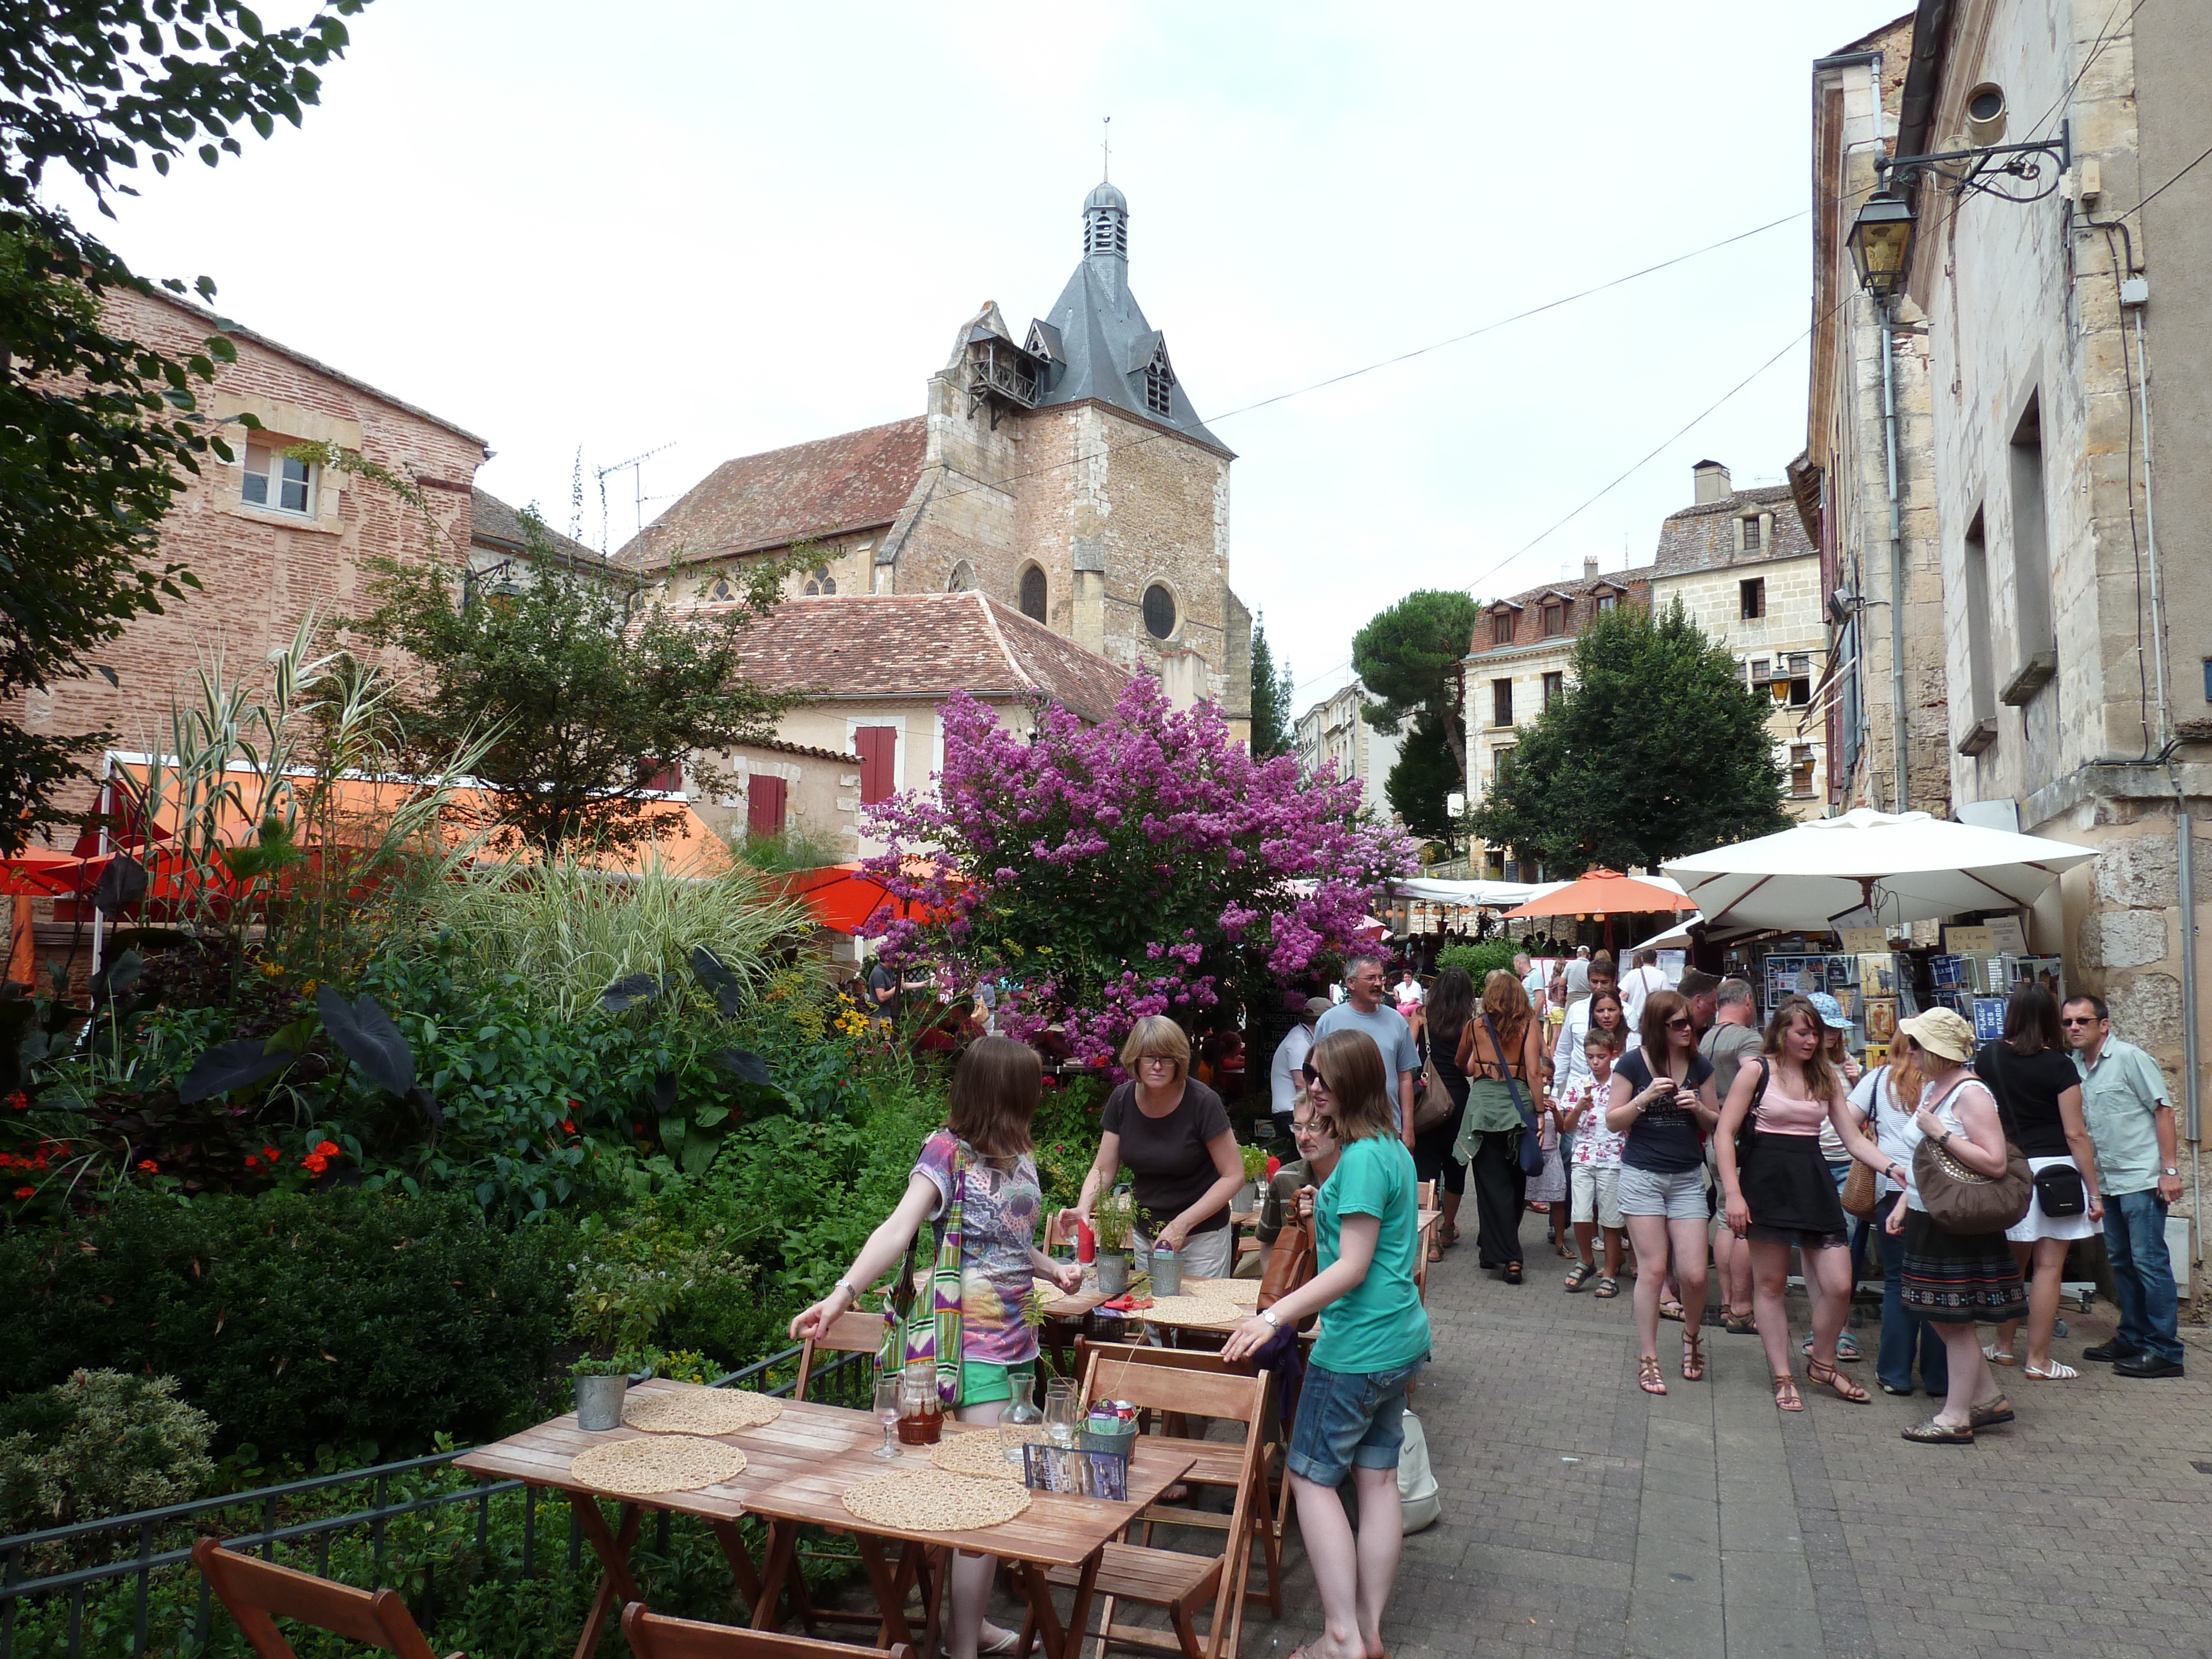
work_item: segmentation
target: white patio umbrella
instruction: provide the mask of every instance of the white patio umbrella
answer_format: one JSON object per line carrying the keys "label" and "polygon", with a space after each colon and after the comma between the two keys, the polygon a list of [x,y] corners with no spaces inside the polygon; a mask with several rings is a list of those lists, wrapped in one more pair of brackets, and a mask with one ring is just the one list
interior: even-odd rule
{"label": "white patio umbrella", "polygon": [[2072,844],[1943,820],[1918,811],[1894,815],[1857,808],[1839,817],[1805,822],[1786,831],[1668,862],[1662,866],[1698,905],[1707,927],[1735,931],[1750,928],[1808,928],[1838,924],[1859,911],[1869,925],[1899,923],[2030,904],[2064,871],[2094,857],[2093,851]]}

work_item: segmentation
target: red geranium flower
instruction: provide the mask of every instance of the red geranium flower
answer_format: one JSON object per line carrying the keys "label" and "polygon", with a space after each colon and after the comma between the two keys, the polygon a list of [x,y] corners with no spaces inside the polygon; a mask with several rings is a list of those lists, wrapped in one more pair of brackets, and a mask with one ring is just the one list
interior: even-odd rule
{"label": "red geranium flower", "polygon": [[261,1151],[261,1156],[272,1164],[281,1162],[281,1156],[279,1149],[272,1146],[264,1146]]}
{"label": "red geranium flower", "polygon": [[15,1189],[14,1197],[19,1200],[27,1200],[36,1195],[36,1188],[26,1185]]}
{"label": "red geranium flower", "polygon": [[258,1168],[260,1161],[257,1157],[250,1154],[245,1157],[244,1164],[246,1169],[251,1170]]}
{"label": "red geranium flower", "polygon": [[140,1160],[136,1167],[142,1171],[149,1173],[158,1173],[159,1164],[153,1159],[148,1158]]}
{"label": "red geranium flower", "polygon": [[11,1109],[20,1111],[27,1109],[30,1104],[27,1091],[19,1090],[8,1097],[8,1103]]}

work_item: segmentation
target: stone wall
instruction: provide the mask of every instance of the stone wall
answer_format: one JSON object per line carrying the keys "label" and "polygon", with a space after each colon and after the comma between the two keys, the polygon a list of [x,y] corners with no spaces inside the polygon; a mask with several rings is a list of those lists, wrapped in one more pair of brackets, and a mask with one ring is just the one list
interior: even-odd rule
{"label": "stone wall", "polygon": [[748,781],[754,775],[777,777],[787,782],[786,828],[793,832],[828,842],[840,863],[860,856],[861,775],[858,757],[802,751],[777,745],[743,745],[719,756],[719,763],[734,780],[726,793],[704,793],[687,779],[693,809],[699,817],[727,840],[742,841],[748,826]]}

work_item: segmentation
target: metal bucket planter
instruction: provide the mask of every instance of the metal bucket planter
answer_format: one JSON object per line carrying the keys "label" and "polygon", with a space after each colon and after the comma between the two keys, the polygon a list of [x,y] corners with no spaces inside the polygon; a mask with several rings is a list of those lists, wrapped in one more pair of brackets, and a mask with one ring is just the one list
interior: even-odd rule
{"label": "metal bucket planter", "polygon": [[1182,1261],[1180,1253],[1155,1248],[1151,1257],[1153,1295],[1158,1296],[1176,1296],[1181,1293]]}
{"label": "metal bucket planter", "polygon": [[1129,1259],[1126,1253],[1118,1251],[1100,1251],[1096,1259],[1098,1286],[1101,1291],[1110,1297],[1116,1297],[1127,1291]]}
{"label": "metal bucket planter", "polygon": [[610,1431],[621,1425],[629,1378],[622,1374],[578,1376],[574,1379],[578,1429],[595,1432]]}

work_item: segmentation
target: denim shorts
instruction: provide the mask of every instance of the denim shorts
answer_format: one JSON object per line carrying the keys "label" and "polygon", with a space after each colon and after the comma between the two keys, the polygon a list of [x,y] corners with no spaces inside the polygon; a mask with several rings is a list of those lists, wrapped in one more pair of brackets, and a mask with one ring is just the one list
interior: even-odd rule
{"label": "denim shorts", "polygon": [[1329,1488],[1340,1485],[1352,1468],[1395,1468],[1400,1458],[1407,1386],[1429,1359],[1425,1354],[1409,1364],[1376,1373],[1339,1373],[1308,1362],[1286,1466],[1291,1474]]}
{"label": "denim shorts", "polygon": [[1619,1206],[1624,1217],[1662,1216],[1669,1219],[1706,1220],[1709,1212],[1703,1165],[1676,1172],[1648,1171],[1623,1163],[1617,1188]]}

